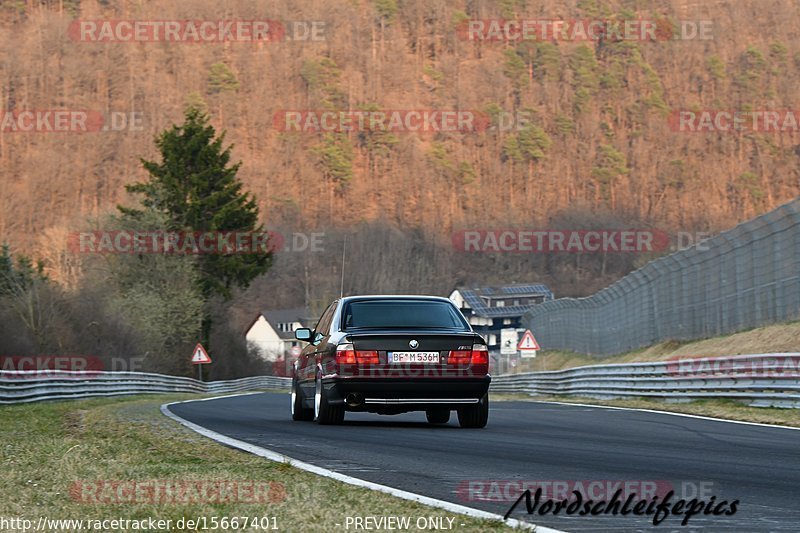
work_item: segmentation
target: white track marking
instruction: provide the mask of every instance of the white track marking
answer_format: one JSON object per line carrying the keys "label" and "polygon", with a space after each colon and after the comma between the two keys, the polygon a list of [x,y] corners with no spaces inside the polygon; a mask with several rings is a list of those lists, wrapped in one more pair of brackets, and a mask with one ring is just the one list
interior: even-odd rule
{"label": "white track marking", "polygon": [[788,426],[734,420],[697,415],[684,413],[638,408],[578,403],[552,401],[534,400],[516,400],[519,401],[526,401],[530,403],[536,403],[586,407],[606,409],[620,410],[637,411],[700,419],[729,423],[764,427],[795,430],[800,430],[800,428]]}
{"label": "white track marking", "polygon": [[223,435],[186,420],[171,412],[169,406],[177,404],[213,400],[257,393],[244,393],[204,399],[173,402],[161,405],[160,409],[163,414],[190,429],[219,443],[274,461],[289,464],[294,467],[322,476],[334,479],[345,483],[386,493],[394,496],[451,512],[481,519],[495,520],[503,522],[510,527],[543,533],[565,533],[559,530],[539,526],[519,520],[510,518],[504,521],[501,515],[464,506],[391,487],[363,480],[295,459],[274,451]]}

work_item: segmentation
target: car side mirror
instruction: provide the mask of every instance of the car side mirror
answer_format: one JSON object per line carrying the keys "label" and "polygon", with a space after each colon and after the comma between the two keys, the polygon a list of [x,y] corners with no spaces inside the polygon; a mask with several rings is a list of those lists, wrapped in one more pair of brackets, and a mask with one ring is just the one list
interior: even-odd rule
{"label": "car side mirror", "polygon": [[313,333],[311,329],[307,328],[298,328],[295,332],[295,339],[307,342],[311,342],[312,337]]}

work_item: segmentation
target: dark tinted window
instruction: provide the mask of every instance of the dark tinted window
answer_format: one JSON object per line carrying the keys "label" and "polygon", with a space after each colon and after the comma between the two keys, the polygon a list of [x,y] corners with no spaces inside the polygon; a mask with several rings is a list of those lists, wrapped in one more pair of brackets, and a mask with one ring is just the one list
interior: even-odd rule
{"label": "dark tinted window", "polygon": [[344,313],[344,329],[369,328],[438,328],[466,330],[468,326],[458,311],[449,302],[417,300],[366,300],[349,302]]}
{"label": "dark tinted window", "polygon": [[329,334],[331,320],[335,310],[337,302],[333,302],[326,310],[321,317],[315,329],[315,333],[322,334],[323,336]]}

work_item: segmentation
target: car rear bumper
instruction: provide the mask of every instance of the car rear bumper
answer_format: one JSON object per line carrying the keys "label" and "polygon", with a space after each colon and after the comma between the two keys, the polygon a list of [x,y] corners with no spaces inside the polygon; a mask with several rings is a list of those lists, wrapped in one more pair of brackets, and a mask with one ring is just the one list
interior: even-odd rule
{"label": "car rear bumper", "polygon": [[491,376],[487,376],[441,379],[427,379],[413,380],[393,378],[329,377],[323,379],[322,384],[325,389],[328,403],[337,405],[344,403],[349,410],[378,411],[394,410],[398,411],[423,410],[430,407],[455,409],[461,406],[477,403],[488,392]]}

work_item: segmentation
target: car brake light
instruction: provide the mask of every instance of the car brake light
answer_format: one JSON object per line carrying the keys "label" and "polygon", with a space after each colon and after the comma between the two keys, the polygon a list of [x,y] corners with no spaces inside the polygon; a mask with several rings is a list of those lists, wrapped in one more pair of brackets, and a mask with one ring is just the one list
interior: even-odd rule
{"label": "car brake light", "polygon": [[448,364],[455,365],[469,365],[471,358],[471,352],[468,350],[451,350],[448,355]]}
{"label": "car brake light", "polygon": [[338,345],[336,351],[336,356],[335,356],[337,365],[346,364],[356,364],[356,359],[355,352],[352,343],[347,343]]}
{"label": "car brake light", "polygon": [[471,351],[469,350],[450,350],[448,357],[448,364],[463,366],[470,365],[488,365],[489,361],[488,350],[487,346],[482,344],[474,344]]}
{"label": "car brake light", "polygon": [[471,365],[489,365],[489,355],[487,346],[483,344],[474,344],[472,348],[471,357]]}
{"label": "car brake light", "polygon": [[377,351],[356,351],[356,359],[358,363],[364,365],[375,364],[379,364],[379,356]]}
{"label": "car brake light", "polygon": [[345,343],[337,346],[336,353],[336,363],[339,364],[357,364],[356,363],[364,365],[375,364],[379,364],[379,355],[377,351],[355,351],[352,343]]}

